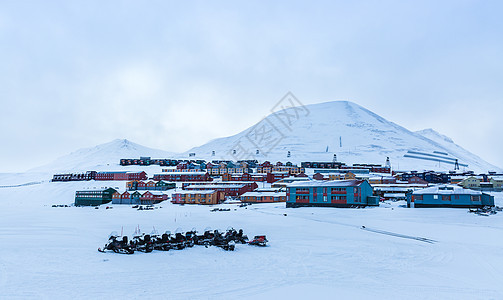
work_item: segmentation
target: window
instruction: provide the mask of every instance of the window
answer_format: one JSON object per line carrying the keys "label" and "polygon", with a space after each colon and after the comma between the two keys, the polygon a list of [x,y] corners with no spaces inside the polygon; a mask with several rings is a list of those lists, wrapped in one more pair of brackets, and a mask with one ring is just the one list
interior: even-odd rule
{"label": "window", "polygon": [[451,199],[450,195],[442,195],[442,200],[445,201],[450,201]]}
{"label": "window", "polygon": [[480,196],[472,196],[472,201],[476,202],[480,201]]}
{"label": "window", "polygon": [[438,199],[438,195],[433,195],[433,199]]}
{"label": "window", "polygon": [[323,196],[323,201],[325,202],[329,201],[327,199],[327,196]]}

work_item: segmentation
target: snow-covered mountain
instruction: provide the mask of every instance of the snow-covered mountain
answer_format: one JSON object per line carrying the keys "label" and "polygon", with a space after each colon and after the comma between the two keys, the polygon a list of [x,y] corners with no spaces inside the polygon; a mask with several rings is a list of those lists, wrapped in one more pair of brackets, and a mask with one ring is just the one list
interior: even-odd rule
{"label": "snow-covered mountain", "polygon": [[73,172],[91,170],[112,170],[120,168],[119,162],[121,158],[138,158],[141,156],[149,156],[153,158],[165,158],[174,157],[174,153],[147,147],[134,143],[126,139],[116,139],[116,140],[93,147],[80,149],[65,156],[59,158],[49,164],[29,170],[33,172]]}
{"label": "snow-covered mountain", "polygon": [[120,158],[136,158],[142,156],[149,156],[153,158],[188,158],[212,160],[219,159],[256,159],[260,161],[290,161],[297,163],[304,161],[332,161],[335,153],[338,160],[348,164],[361,163],[383,164],[389,156],[392,166],[395,170],[452,170],[457,159],[461,169],[473,170],[477,172],[498,171],[502,170],[457,145],[449,138],[431,129],[412,132],[354,103],[346,101],[334,101],[285,109],[271,114],[253,126],[233,136],[217,139],[183,153],[174,153],[145,147],[123,139],[118,139],[108,143],[89,148],[80,149],[47,165],[30,170],[34,172],[73,172],[89,170],[120,170],[119,162]]}
{"label": "snow-covered mountain", "polygon": [[233,136],[216,139],[202,146],[193,148],[185,153],[184,158],[190,153],[195,153],[195,158],[212,159],[252,159],[276,161],[290,161],[298,163],[305,160],[332,161],[334,154],[338,155],[337,160],[348,163],[368,163],[385,164],[386,157],[390,157],[393,168],[404,170],[452,170],[457,158],[462,169],[465,168],[480,172],[491,170],[501,171],[501,168],[495,166],[457,145],[449,138],[429,129],[417,132],[412,132],[401,126],[389,121],[354,103],[346,101],[335,101],[281,110],[270,115],[255,125]]}

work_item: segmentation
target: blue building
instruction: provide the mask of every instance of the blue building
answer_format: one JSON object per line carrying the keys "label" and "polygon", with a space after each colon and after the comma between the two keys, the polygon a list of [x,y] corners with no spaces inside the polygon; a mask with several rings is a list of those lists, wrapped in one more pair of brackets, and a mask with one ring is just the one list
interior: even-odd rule
{"label": "blue building", "polygon": [[494,197],[488,194],[454,185],[440,185],[412,192],[407,194],[407,203],[408,207],[443,207],[466,208],[471,208],[487,206],[494,206]]}
{"label": "blue building", "polygon": [[308,206],[331,207],[343,207],[366,206],[379,206],[379,198],[373,195],[373,188],[366,180],[336,180],[334,181],[314,181],[293,183],[287,186],[287,198],[286,207],[304,207]]}

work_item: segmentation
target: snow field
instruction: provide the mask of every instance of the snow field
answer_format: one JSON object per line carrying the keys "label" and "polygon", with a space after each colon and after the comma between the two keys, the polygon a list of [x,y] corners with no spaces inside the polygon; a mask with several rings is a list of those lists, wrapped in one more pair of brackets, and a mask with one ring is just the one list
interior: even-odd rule
{"label": "snow field", "polygon": [[[240,208],[235,205],[219,205],[232,208],[229,212],[210,212],[211,207],[161,203],[159,209],[151,211],[138,211],[128,206],[115,205],[109,210],[85,207],[51,208],[51,204],[71,204],[76,190],[93,186],[88,182],[56,183],[45,182],[39,185],[0,189],[1,208],[0,215],[0,290],[2,299],[109,298],[229,299],[234,298],[308,298],[329,299],[340,298],[363,299],[387,298],[454,299],[497,299],[503,297],[503,260],[500,255],[503,248],[503,214],[485,217],[467,213],[467,209],[406,209],[403,202],[387,203],[377,208],[357,209],[311,208],[286,209],[283,204],[261,204]],[[257,234],[266,234],[271,246],[264,248],[238,245],[235,252],[227,252],[215,247],[197,247],[178,251],[126,254],[98,253],[97,248],[104,245],[111,230],[131,235],[137,225],[148,234],[154,227],[160,232],[193,229],[203,231],[205,227],[224,230],[229,226],[240,228],[250,237]],[[434,244],[380,234],[361,229],[362,224],[368,228],[437,240]],[[498,204],[503,202],[503,195],[496,194]]]}

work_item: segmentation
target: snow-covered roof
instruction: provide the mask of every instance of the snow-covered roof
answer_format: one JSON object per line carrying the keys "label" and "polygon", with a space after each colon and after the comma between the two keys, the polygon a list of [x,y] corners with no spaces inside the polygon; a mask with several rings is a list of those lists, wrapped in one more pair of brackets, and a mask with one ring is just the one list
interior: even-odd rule
{"label": "snow-covered roof", "polygon": [[262,197],[275,197],[286,196],[286,192],[257,192],[253,191],[255,192],[247,192],[240,196],[243,197],[249,196]]}
{"label": "snow-covered roof", "polygon": [[404,193],[385,193],[383,196],[383,197],[388,198],[405,198],[406,196],[406,194]]}
{"label": "snow-covered roof", "polygon": [[158,175],[203,175],[208,173],[206,172],[196,171],[192,171],[190,172],[165,172],[161,174],[155,174]]}
{"label": "snow-covered roof", "polygon": [[456,176],[451,176],[451,180],[453,179],[458,180],[462,180],[468,177],[469,176],[458,175],[454,175]]}
{"label": "snow-covered roof", "polygon": [[438,185],[440,186],[436,186],[423,189],[419,190],[413,192],[413,195],[432,194],[439,194],[443,195],[458,194],[479,195],[483,194],[482,193],[482,192],[469,189],[465,189],[459,186],[455,185]]}
{"label": "snow-covered roof", "polygon": [[214,185],[208,184],[204,185],[190,185],[185,187],[186,189],[188,188],[193,189],[197,189],[201,188],[206,189],[210,189],[215,188],[213,189],[226,188],[242,188],[246,185],[244,184],[216,184]]}
{"label": "snow-covered roof", "polygon": [[189,190],[191,191],[185,190],[181,190],[183,191],[178,191],[173,193],[172,195],[179,194],[211,194],[215,192],[214,190]]}
{"label": "snow-covered roof", "polygon": [[300,182],[293,183],[287,186],[290,187],[319,187],[317,186],[324,187],[341,187],[358,186],[364,182],[364,180],[340,180],[322,181],[318,181],[314,180],[316,181]]}
{"label": "snow-covered roof", "polygon": [[406,192],[413,189],[414,188],[408,187],[410,188],[404,187],[374,187],[375,190],[386,192]]}

